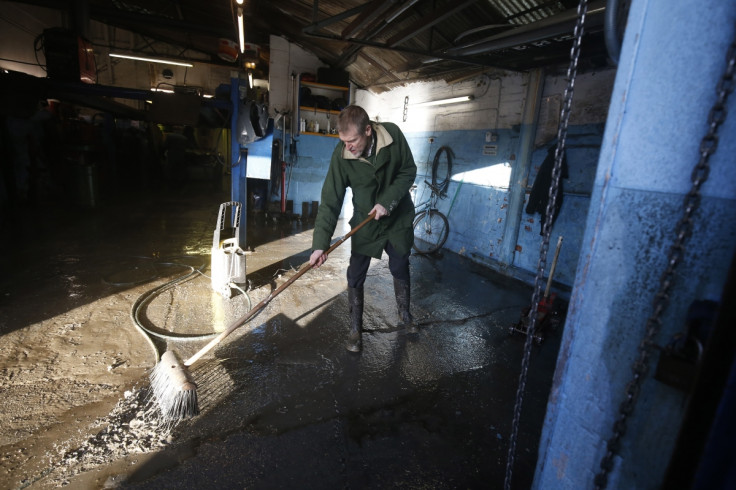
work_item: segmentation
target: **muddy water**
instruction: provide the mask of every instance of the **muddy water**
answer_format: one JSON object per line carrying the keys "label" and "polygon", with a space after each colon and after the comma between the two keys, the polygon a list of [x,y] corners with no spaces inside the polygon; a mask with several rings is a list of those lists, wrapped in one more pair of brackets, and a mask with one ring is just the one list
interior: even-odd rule
{"label": "muddy water", "polygon": [[[322,268],[308,272],[191,370],[197,382],[202,414],[173,428],[161,427],[145,399],[146,378],[157,353],[170,348],[187,358],[205,343],[184,337],[205,337],[223,329],[294,274],[307,259],[312,238],[309,223],[250,215],[248,225],[247,283],[228,300],[212,292],[207,263],[218,206],[228,196],[202,194],[153,196],[108,205],[104,211],[72,216],[61,211],[43,246],[5,247],[0,315],[3,412],[0,418],[2,488],[51,488],[61,484],[76,488],[192,488],[218,486],[229,488],[377,488],[401,486],[410,488],[499,487],[502,481],[523,341],[508,334],[532,294],[529,288],[493,274],[454,254],[411,258],[413,312],[421,331],[413,337],[398,327],[391,278],[386,262],[373,260],[366,285],[363,353],[355,355],[344,348],[348,319],[344,276],[350,243],[338,248]],[[534,352],[517,455],[516,481],[521,489],[529,484],[559,337],[554,334]],[[140,325],[154,334],[143,335],[131,319],[131,308],[140,298],[194,269],[198,272],[151,296],[140,313]]]}

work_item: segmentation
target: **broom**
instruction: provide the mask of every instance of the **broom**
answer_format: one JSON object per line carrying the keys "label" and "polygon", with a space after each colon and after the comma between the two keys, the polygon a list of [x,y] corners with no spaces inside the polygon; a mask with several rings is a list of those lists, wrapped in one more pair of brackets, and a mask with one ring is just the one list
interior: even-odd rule
{"label": "broom", "polygon": [[[174,351],[167,351],[161,356],[161,360],[154,368],[150,376],[151,396],[158,406],[164,421],[170,423],[193,417],[199,414],[196,386],[188,369],[204,355],[235,330],[246,323],[264,308],[267,304],[306,272],[312,268],[312,264],[308,264],[259,303],[246,314],[233,322],[227,328],[200,350],[187,360],[182,363]],[[329,254],[375,217],[374,211],[367,218],[334,244],[328,248],[324,255]]]}

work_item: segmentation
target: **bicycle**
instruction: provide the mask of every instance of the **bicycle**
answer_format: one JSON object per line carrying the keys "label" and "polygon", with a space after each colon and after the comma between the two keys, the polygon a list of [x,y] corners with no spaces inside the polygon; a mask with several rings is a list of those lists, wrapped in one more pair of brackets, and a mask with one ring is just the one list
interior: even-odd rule
{"label": "bicycle", "polygon": [[430,254],[435,252],[443,246],[449,235],[449,223],[447,217],[437,209],[437,203],[439,199],[443,197],[440,191],[440,188],[426,181],[425,184],[430,188],[431,192],[429,199],[415,206],[415,217],[413,225],[414,237],[413,249],[420,254]]}
{"label": "bicycle", "polygon": [[[414,238],[413,249],[420,254],[430,254],[435,252],[443,246],[449,236],[449,223],[447,217],[437,209],[437,203],[440,198],[445,198],[451,175],[453,152],[449,147],[443,146],[436,152],[432,167],[432,182],[424,181],[431,192],[429,199],[415,206],[415,216],[413,226]],[[445,175],[442,182],[438,182],[440,170],[444,170]],[[443,152],[447,154],[447,160],[444,165],[440,158]],[[417,185],[413,185],[412,190],[416,189]]]}

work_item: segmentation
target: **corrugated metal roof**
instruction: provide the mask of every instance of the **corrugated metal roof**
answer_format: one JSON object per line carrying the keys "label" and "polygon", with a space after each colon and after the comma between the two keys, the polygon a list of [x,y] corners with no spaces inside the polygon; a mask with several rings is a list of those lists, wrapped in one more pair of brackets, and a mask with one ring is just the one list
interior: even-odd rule
{"label": "corrugated metal roof", "polygon": [[519,25],[530,24],[554,15],[565,10],[565,7],[559,1],[539,0],[489,0],[490,3],[502,13],[506,21],[512,24]]}

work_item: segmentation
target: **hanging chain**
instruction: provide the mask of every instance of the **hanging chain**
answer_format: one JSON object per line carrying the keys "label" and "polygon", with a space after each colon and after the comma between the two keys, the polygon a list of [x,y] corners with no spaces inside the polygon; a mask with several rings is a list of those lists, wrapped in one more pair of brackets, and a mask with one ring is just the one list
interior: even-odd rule
{"label": "hanging chain", "polygon": [[683,200],[683,214],[676,226],[674,243],[670,249],[667,260],[667,266],[660,278],[660,286],[653,302],[653,311],[646,323],[645,335],[638,347],[638,358],[632,363],[633,377],[626,387],[624,400],[620,405],[618,418],[613,425],[613,434],[607,442],[607,450],[600,462],[600,471],[594,478],[595,489],[604,489],[608,482],[608,476],[613,467],[613,458],[620,448],[620,441],[627,428],[627,419],[632,412],[637,401],[643,379],[649,369],[649,358],[654,345],[654,340],[662,326],[661,317],[669,302],[674,273],[685,253],[684,244],[692,233],[693,223],[692,217],[698,208],[701,200],[700,188],[707,179],[710,171],[709,158],[717,150],[719,126],[726,120],[726,104],[729,94],[734,90],[734,68],[736,64],[736,39],[728,49],[726,68],[716,87],[717,98],[708,116],[708,129],[700,144],[700,157],[691,174],[692,187]]}
{"label": "hanging chain", "polygon": [[570,53],[570,63],[566,74],[568,83],[564,93],[564,101],[560,116],[560,123],[558,127],[555,161],[552,171],[548,202],[545,212],[545,220],[542,230],[543,236],[534,287],[528,319],[521,370],[517,392],[507,459],[504,489],[510,490],[512,478],[519,424],[533,340],[537,321],[538,305],[541,295],[545,272],[553,215],[558,194],[561,171],[574,88],[587,8],[587,0],[580,0],[577,10],[577,20],[574,30],[574,40]]}

